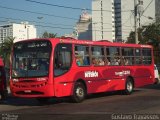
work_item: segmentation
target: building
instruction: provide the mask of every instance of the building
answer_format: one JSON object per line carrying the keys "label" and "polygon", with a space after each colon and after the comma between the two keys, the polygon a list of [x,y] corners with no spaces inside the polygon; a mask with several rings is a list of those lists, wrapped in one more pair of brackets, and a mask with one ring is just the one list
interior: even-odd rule
{"label": "building", "polygon": [[80,16],[79,20],[76,24],[76,25],[75,29],[74,34],[77,35],[77,38],[83,40],[92,40],[92,24],[91,19],[92,21],[91,16],[91,15],[86,12],[88,11],[84,10]]}
{"label": "building", "polygon": [[133,31],[134,31],[134,11],[133,13],[134,7],[134,0],[114,0],[115,14],[115,42],[125,42],[127,40],[127,36],[128,37],[130,32]]}
{"label": "building", "polygon": [[[134,18],[134,0],[114,0],[115,12],[115,39],[116,37],[115,41],[118,42],[125,42],[129,36],[129,35],[131,31],[135,31]],[[154,22],[155,18],[155,0],[137,0],[137,3],[135,3],[137,6],[137,27],[140,27],[148,25]],[[153,19],[148,19],[151,18]]]}
{"label": "building", "polygon": [[37,34],[36,29],[34,25],[29,25],[28,22],[23,22],[20,24],[14,23],[3,25],[0,26],[0,43],[4,42],[5,38],[8,37],[13,37],[15,38],[14,42],[16,42],[22,40],[34,38],[38,37],[37,36]]}
{"label": "building", "polygon": [[[121,42],[125,42],[129,36],[130,32],[135,30],[134,26],[134,0],[93,0],[92,3],[92,20],[93,32],[92,30],[93,36],[93,40],[98,40],[107,39],[110,41]],[[145,26],[149,24],[154,22],[155,18],[155,0],[137,0],[136,6],[137,5],[138,6],[137,9],[138,12],[137,17],[138,22],[137,25],[139,27]],[[159,9],[158,8],[160,5],[157,4],[157,12]],[[158,2],[160,1],[158,0],[157,0]],[[151,18],[153,19],[148,19]]]}
{"label": "building", "polygon": [[93,41],[104,40],[114,41],[115,39],[115,18],[114,13],[115,15],[114,8],[114,0],[92,0],[92,28],[93,26],[92,31],[92,37]]}
{"label": "building", "polygon": [[120,0],[116,0],[114,1],[115,15],[115,42],[121,42],[122,38],[122,23],[121,25],[122,20],[121,17],[122,19],[121,13],[122,15],[121,10],[121,1]]}

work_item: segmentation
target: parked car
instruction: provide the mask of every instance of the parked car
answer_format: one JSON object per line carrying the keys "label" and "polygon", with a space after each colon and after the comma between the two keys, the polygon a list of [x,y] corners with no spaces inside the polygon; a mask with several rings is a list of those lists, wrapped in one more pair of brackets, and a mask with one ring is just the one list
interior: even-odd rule
{"label": "parked car", "polygon": [[7,89],[6,76],[5,72],[4,65],[2,58],[0,58],[0,100],[6,99],[8,93]]}
{"label": "parked car", "polygon": [[156,65],[154,65],[154,69],[155,77],[156,84],[160,83],[159,73]]}

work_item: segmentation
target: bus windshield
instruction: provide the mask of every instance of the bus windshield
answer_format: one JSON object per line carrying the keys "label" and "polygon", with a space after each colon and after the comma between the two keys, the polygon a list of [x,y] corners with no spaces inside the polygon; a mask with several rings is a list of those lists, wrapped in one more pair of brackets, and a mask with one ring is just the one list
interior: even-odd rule
{"label": "bus windshield", "polygon": [[12,75],[13,78],[24,77],[41,77],[48,76],[49,70],[49,63],[51,51],[51,43],[48,41],[32,41],[30,42],[23,42],[15,43],[13,50],[13,54]]}

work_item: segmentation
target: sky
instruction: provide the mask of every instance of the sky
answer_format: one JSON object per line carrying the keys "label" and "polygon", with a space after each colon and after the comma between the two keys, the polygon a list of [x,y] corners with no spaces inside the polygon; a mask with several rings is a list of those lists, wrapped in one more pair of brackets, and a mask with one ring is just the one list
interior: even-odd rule
{"label": "sky", "polygon": [[[72,32],[75,25],[78,20],[82,10],[78,9],[74,9],[59,7],[54,6],[52,5],[56,5],[75,8],[82,8],[82,9],[86,8],[91,9],[91,4],[92,0],[0,0],[0,25],[2,25],[6,23],[14,22],[19,23],[22,21],[29,21],[30,24],[38,25],[36,27],[38,30],[38,34],[42,33],[45,31],[51,32],[52,33],[56,33],[60,36]],[[41,2],[46,4],[41,4],[33,2],[34,1]],[[87,11],[90,13],[91,13],[91,11]],[[35,11],[36,13],[36,14],[34,13]]]}

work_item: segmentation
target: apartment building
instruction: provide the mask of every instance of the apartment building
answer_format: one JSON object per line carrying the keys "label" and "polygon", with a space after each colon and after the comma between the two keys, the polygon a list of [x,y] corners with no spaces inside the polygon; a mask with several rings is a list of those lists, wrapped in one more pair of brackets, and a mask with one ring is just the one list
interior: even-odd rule
{"label": "apartment building", "polygon": [[14,23],[7,24],[3,25],[0,25],[0,43],[4,42],[5,38],[8,37],[13,37],[15,38],[14,42],[15,42],[27,39],[36,38],[37,36],[37,34],[36,29],[34,25],[31,25],[27,22],[21,22],[20,24]]}

